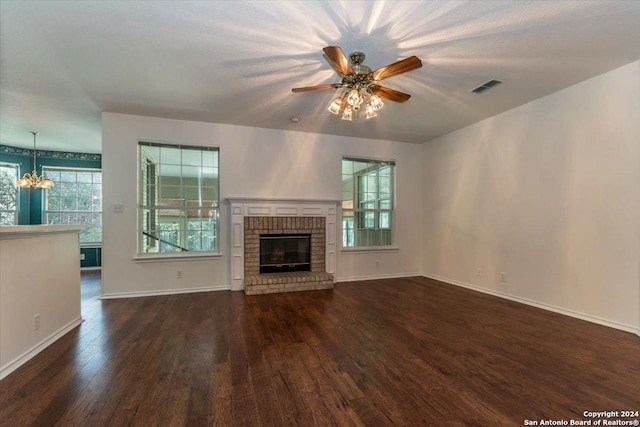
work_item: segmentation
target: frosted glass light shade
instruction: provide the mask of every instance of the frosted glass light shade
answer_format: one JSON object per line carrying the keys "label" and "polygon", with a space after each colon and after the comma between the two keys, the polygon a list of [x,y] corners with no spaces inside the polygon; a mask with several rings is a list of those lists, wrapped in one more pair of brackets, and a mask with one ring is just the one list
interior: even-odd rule
{"label": "frosted glass light shade", "polygon": [[352,121],[353,116],[352,114],[352,110],[350,107],[346,107],[344,111],[342,116],[342,120],[348,121]]}
{"label": "frosted glass light shade", "polygon": [[365,118],[368,119],[378,116],[377,115],[375,108],[370,104],[367,104],[367,106],[365,112]]}
{"label": "frosted glass light shade", "polygon": [[361,97],[357,90],[356,89],[352,89],[349,93],[347,100],[348,104],[353,107],[359,106],[362,101]]}
{"label": "frosted glass light shade", "polygon": [[375,111],[379,111],[384,105],[384,104],[380,98],[376,95],[372,95],[370,98],[370,104]]}
{"label": "frosted glass light shade", "polygon": [[341,103],[341,99],[339,98],[335,98],[328,108],[328,111],[332,113],[333,114],[339,114]]}
{"label": "frosted glass light shade", "polygon": [[49,179],[45,177],[43,177],[41,181],[37,183],[37,188],[48,189],[53,188],[54,186],[54,182]]}

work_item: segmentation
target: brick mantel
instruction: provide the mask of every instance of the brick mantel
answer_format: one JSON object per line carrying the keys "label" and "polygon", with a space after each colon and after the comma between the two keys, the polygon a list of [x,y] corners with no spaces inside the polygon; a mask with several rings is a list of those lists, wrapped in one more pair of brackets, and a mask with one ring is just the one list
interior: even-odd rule
{"label": "brick mantel", "polygon": [[243,290],[245,273],[244,259],[245,253],[245,238],[244,233],[245,217],[323,217],[325,221],[325,268],[327,273],[335,273],[337,228],[336,224],[338,200],[307,200],[236,198],[227,198],[230,204],[231,222],[231,290]]}

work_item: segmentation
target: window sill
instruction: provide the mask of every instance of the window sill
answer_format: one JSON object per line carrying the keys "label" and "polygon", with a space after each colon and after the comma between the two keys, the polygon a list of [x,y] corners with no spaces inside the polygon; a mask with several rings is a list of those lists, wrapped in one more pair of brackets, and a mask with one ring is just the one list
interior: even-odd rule
{"label": "window sill", "polygon": [[155,254],[139,254],[133,257],[133,261],[137,263],[147,263],[173,261],[194,260],[217,259],[222,258],[222,254],[215,252],[198,252],[194,253],[177,253]]}
{"label": "window sill", "polygon": [[80,248],[101,248],[103,244],[99,243],[80,243]]}
{"label": "window sill", "polygon": [[365,247],[343,247],[341,250],[342,253],[365,253],[376,252],[380,253],[389,252],[398,252],[399,248],[396,246],[387,246]]}

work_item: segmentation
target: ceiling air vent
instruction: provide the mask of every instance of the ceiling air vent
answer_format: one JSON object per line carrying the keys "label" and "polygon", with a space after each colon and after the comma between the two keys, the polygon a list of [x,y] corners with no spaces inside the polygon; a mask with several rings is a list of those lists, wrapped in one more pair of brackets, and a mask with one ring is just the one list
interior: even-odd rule
{"label": "ceiling air vent", "polygon": [[494,79],[492,79],[479,86],[469,92],[477,93],[479,94],[498,85],[502,83],[502,81]]}

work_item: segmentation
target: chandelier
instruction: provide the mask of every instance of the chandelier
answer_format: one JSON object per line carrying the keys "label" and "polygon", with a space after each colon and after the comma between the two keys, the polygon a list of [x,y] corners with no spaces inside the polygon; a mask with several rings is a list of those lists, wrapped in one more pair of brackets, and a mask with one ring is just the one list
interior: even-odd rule
{"label": "chandelier", "polygon": [[344,76],[340,86],[343,90],[340,95],[332,101],[328,108],[329,112],[338,115],[342,111],[342,120],[351,121],[358,117],[358,113],[364,104],[365,118],[370,119],[377,116],[377,113],[384,105],[380,97],[372,93],[371,87],[376,83],[372,76],[372,72],[370,68],[362,63],[364,61],[365,55],[361,52],[356,52],[351,54],[349,59],[352,65],[353,73]]}
{"label": "chandelier", "polygon": [[36,169],[36,137],[39,132],[31,131],[34,137],[33,160],[33,170],[31,174],[25,173],[22,178],[17,181],[16,185],[21,188],[42,189],[49,189],[54,187],[54,183],[49,179],[46,176],[43,171],[42,176],[38,176]]}

